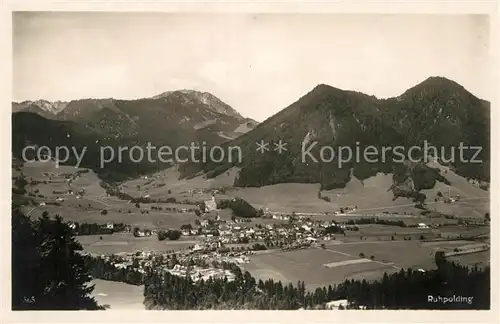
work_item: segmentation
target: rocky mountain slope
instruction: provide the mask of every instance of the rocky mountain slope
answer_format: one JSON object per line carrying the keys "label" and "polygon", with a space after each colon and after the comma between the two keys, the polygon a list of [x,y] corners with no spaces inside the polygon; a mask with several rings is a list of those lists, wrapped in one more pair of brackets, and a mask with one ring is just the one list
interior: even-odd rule
{"label": "rocky mountain slope", "polygon": [[200,137],[207,136],[209,142],[217,142],[233,139],[254,127],[257,123],[251,119],[243,117],[234,109],[210,93],[191,90],[177,90],[163,93],[154,97],[135,100],[99,99],[83,99],[66,102],[51,102],[43,100],[12,103],[13,113],[22,111],[36,113],[46,118],[75,122],[109,137],[118,138],[136,137],[142,141],[155,140],[166,136],[170,136],[177,131],[201,133]]}
{"label": "rocky mountain slope", "polygon": [[[187,90],[164,93],[156,97],[133,100],[101,99],[88,99],[76,100],[61,104],[40,101],[36,103],[13,103],[13,153],[18,155],[27,142],[52,147],[69,141],[81,147],[86,146],[97,147],[96,142],[100,145],[119,146],[146,145],[150,142],[155,146],[167,145],[174,149],[182,145],[189,146],[191,142],[200,143],[204,142],[208,145],[219,144],[237,137],[253,128],[257,123],[251,119],[243,117],[232,108],[211,94]],[[99,174],[116,172],[131,176],[157,169],[162,167],[161,163],[157,164],[145,162],[137,164],[135,168],[125,162],[123,166],[110,164],[107,170],[98,170]],[[94,168],[99,160],[97,156],[89,156],[88,166]],[[45,135],[38,136],[39,132],[44,132]]]}
{"label": "rocky mountain slope", "polygon": [[46,112],[50,114],[55,115],[61,111],[67,106],[67,102],[58,101],[54,102],[50,102],[46,100],[38,100],[34,101],[24,101],[19,103],[15,102],[12,103],[12,108],[13,112],[25,111],[29,111],[34,109],[35,107],[42,111]]}

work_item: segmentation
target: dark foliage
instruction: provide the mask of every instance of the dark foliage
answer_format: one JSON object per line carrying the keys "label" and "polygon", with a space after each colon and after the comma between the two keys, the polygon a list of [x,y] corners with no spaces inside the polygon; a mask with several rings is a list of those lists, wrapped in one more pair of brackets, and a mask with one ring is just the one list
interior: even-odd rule
{"label": "dark foliage", "polygon": [[157,233],[158,240],[162,241],[168,238],[170,240],[179,240],[182,234],[179,230],[170,230],[164,231],[162,230]]}
{"label": "dark foliage", "polygon": [[[349,303],[348,308],[357,308],[364,306],[370,309],[490,309],[490,269],[471,269],[448,262],[443,258],[437,261],[438,269],[425,272],[404,270],[389,275],[385,273],[381,280],[370,282],[363,280],[347,280],[338,285],[318,288],[314,291],[306,291],[304,282],[300,282],[296,285],[284,283],[270,279],[265,281],[255,279],[247,272],[243,272],[236,266],[230,268],[236,275],[235,280],[230,282],[226,279],[211,279],[194,282],[190,278],[174,276],[168,273],[149,271],[145,277],[145,304],[147,308],[154,309],[272,309],[291,310],[301,308],[312,309],[323,306],[328,301],[339,299],[347,299]],[[454,295],[473,297],[470,303],[435,303],[428,300],[429,296],[450,297]]]}
{"label": "dark foliage", "polygon": [[75,226],[74,231],[75,235],[95,235],[112,234],[117,232],[121,232],[126,231],[127,225],[120,223],[113,223],[113,229],[107,228],[106,224],[89,223],[85,223],[73,222],[74,226]]}
{"label": "dark foliage", "polygon": [[230,208],[233,212],[234,216],[248,218],[258,217],[262,216],[262,212],[256,209],[250,204],[246,201],[241,198],[236,197],[232,199],[221,200],[217,202],[217,209],[223,209]]}
{"label": "dark foliage", "polygon": [[390,226],[406,227],[406,225],[403,220],[397,220],[383,219],[375,218],[371,217],[373,218],[367,218],[351,219],[347,220],[346,224],[349,225],[354,225],[373,224],[378,224]]}
{"label": "dark foliage", "polygon": [[[164,96],[134,100],[96,99],[72,100],[57,116],[45,112],[34,105],[27,107],[17,107],[22,104],[13,103],[14,113],[12,118],[13,150],[14,156],[20,157],[22,150],[27,143],[49,146],[52,150],[57,146],[75,146],[80,151],[85,145],[87,149],[82,166],[92,169],[103,179],[109,181],[119,181],[139,175],[146,174],[171,166],[170,162],[162,163],[158,157],[158,150],[152,149],[152,157],[156,162],[145,160],[138,163],[134,162],[127,150],[119,162],[117,157],[103,168],[99,167],[100,159],[99,146],[109,146],[114,148],[123,147],[140,146],[147,150],[148,143],[157,148],[164,145],[172,147],[205,142],[212,146],[226,140],[217,133],[234,131],[243,122],[255,122],[241,116],[229,106],[208,93],[182,92],[174,92]],[[216,121],[208,127],[195,127],[201,123],[208,118]],[[66,164],[74,165],[76,160],[72,157]]]}
{"label": "dark foliage", "polygon": [[12,219],[12,309],[17,310],[73,310],[84,309],[88,310],[101,309],[90,295],[94,287],[89,285],[91,278],[82,256],[76,252],[82,249],[81,245],[75,240],[73,232],[65,222],[58,216],[54,219],[43,216],[37,220],[32,220],[20,212],[17,208],[13,208]]}

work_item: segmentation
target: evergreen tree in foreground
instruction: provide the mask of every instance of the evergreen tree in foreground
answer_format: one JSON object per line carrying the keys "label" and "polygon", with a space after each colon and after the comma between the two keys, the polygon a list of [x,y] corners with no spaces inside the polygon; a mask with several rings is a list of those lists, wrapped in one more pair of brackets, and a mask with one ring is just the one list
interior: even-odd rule
{"label": "evergreen tree in foreground", "polygon": [[49,219],[46,214],[37,220],[32,220],[21,212],[17,207],[13,205],[12,218],[12,310],[74,310],[83,309],[88,310],[101,309],[90,295],[94,287],[87,284],[92,280],[82,256],[76,252],[82,249],[81,245],[76,241],[73,232],[59,215],[54,219]]}

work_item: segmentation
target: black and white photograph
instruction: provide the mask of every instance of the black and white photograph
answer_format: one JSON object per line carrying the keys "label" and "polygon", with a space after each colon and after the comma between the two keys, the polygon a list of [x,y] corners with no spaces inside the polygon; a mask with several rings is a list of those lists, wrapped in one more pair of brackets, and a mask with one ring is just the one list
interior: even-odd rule
{"label": "black and white photograph", "polygon": [[491,103],[499,88],[494,86],[491,17],[485,14],[337,13],[222,12],[14,11],[12,17],[11,184],[11,260],[10,269],[11,311],[51,310],[138,311],[219,310],[330,311],[405,310],[492,310],[490,273],[492,241],[490,224],[491,150]]}

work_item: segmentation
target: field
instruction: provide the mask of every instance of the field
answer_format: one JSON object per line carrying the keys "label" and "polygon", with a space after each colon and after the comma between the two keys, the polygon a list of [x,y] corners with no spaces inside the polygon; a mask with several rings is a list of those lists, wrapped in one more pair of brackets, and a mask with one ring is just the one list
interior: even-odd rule
{"label": "field", "polygon": [[94,279],[92,282],[95,286],[94,290],[92,294],[95,298],[99,305],[105,306],[112,310],[144,310],[145,308],[143,304],[144,296],[143,298],[144,286],[136,286],[124,283]]}
{"label": "field", "polygon": [[473,266],[477,265],[479,267],[483,267],[490,264],[490,251],[483,251],[485,252],[474,253],[457,256],[449,257],[448,260],[451,261],[456,262],[460,264],[469,266]]}
{"label": "field", "polygon": [[[258,208],[267,209],[271,212],[297,212],[318,213],[316,219],[344,221],[352,218],[375,217],[381,219],[402,220],[408,225],[422,223],[431,224],[449,224],[438,229],[422,229],[375,224],[359,225],[359,231],[347,231],[346,235],[336,235],[336,240],[324,241],[325,249],[317,248],[285,252],[270,251],[252,256],[245,268],[258,278],[266,279],[270,277],[287,282],[305,281],[309,288],[340,282],[348,278],[378,279],[386,272],[396,271],[401,268],[434,269],[434,253],[438,250],[450,251],[474,243],[459,240],[460,235],[489,235],[489,227],[459,226],[457,220],[441,217],[424,217],[410,200],[401,198],[393,201],[391,192],[386,190],[391,184],[391,176],[379,174],[362,182],[353,178],[345,188],[321,193],[331,198],[331,203],[317,198],[319,184],[281,184],[257,188],[230,188],[238,171],[236,167],[213,179],[206,179],[202,176],[187,180],[178,180],[179,174],[173,167],[150,176],[126,182],[121,185],[122,190],[135,197],[149,195],[153,198],[175,197],[177,201],[188,200],[197,201],[211,198],[211,189],[225,188],[215,196],[218,200],[238,195]],[[72,167],[60,167],[56,169],[52,163],[28,163],[22,168],[27,181],[37,180],[39,184],[26,186],[27,191],[44,197],[36,197],[37,202],[52,202],[61,197],[60,206],[26,206],[26,212],[32,216],[39,216],[46,210],[52,215],[58,214],[69,221],[105,223],[110,222],[119,222],[142,228],[179,228],[184,224],[194,224],[198,218],[195,213],[174,211],[174,207],[189,209],[197,206],[184,204],[142,204],[138,207],[133,203],[108,196],[100,185],[97,176],[91,171],[84,173],[70,183],[59,173],[73,173],[79,170]],[[78,236],[85,251],[96,253],[112,253],[144,251],[179,251],[199,242],[195,238],[183,237],[178,241],[158,241],[157,236],[136,238],[129,234]],[[438,211],[442,208],[457,209],[457,216],[484,217],[482,203],[489,202],[479,195],[489,194],[448,171],[448,175],[455,178],[451,191],[471,199],[462,201],[458,204],[445,204],[441,201],[434,202],[434,196],[448,188],[439,183],[433,190],[426,191],[429,207]],[[465,264],[486,264],[489,260],[489,251],[449,258]],[[343,206],[358,206],[356,213],[340,216],[332,214]],[[426,240],[435,238],[439,235],[457,240],[444,242],[419,242],[423,235]],[[257,219],[251,223],[280,223],[284,221],[269,219]],[[222,219],[228,220],[231,215],[227,209],[220,213]],[[76,192],[85,189],[83,196],[66,193],[70,190]],[[163,210],[151,210],[159,206]]]}
{"label": "field", "polygon": [[490,233],[490,229],[489,227],[479,226],[460,226],[456,225],[458,226],[447,226],[442,228],[441,230],[443,237],[459,237],[460,235],[467,236],[479,236],[488,235],[488,237]]}
{"label": "field", "polygon": [[[264,280],[268,278],[295,283],[300,280],[305,282],[307,287],[311,289],[325,285],[342,282],[347,278],[373,280],[381,278],[384,272],[391,273],[402,268],[423,269],[435,269],[434,255],[437,250],[450,251],[457,247],[465,247],[474,243],[466,241],[455,241],[433,242],[429,243],[413,241],[401,241],[343,242],[331,241],[325,243],[325,249],[315,248],[292,251],[267,253],[252,256],[249,263],[243,267],[257,278]],[[482,252],[449,258],[468,264],[480,262],[484,263],[489,260],[489,252]],[[361,252],[364,256],[360,256]]]}
{"label": "field", "polygon": [[[466,179],[458,175],[447,167],[434,162],[431,162],[427,164],[432,167],[440,169],[442,175],[451,182],[450,188],[445,184],[437,182],[433,189],[425,190],[421,191],[428,196],[428,203],[432,204],[432,208],[439,212],[446,214],[453,214],[458,216],[483,218],[485,213],[489,211],[490,192],[481,189],[476,185],[471,183]],[[453,204],[446,204],[441,201],[436,203],[431,201],[436,197],[439,190],[443,195],[448,196],[448,192],[452,197],[460,194],[461,200]]]}
{"label": "field", "polygon": [[[153,198],[163,198],[171,196],[180,201],[187,199],[190,200],[207,200],[213,195],[207,190],[233,186],[234,178],[239,170],[237,168],[233,168],[213,179],[207,179],[201,176],[190,179],[179,179],[180,173],[174,168],[170,168],[163,171],[155,173],[145,178],[140,178],[125,182],[121,185],[122,191],[135,197],[142,196],[148,194]],[[218,198],[229,197],[223,195]],[[206,192],[199,191],[204,189]]]}
{"label": "field", "polygon": [[[392,206],[404,205],[406,211],[417,212],[410,199],[401,198],[394,202],[392,200],[392,193],[385,190],[380,190],[379,185],[390,187],[390,176],[380,174],[375,177],[365,180],[364,184],[354,178],[350,181],[345,189],[328,191],[322,194],[330,197],[333,201],[327,202],[318,198],[319,184],[281,184],[266,186],[259,188],[233,188],[224,194],[218,194],[217,198],[226,198],[237,196],[247,200],[256,207],[279,212],[331,212],[340,210],[341,206],[357,206],[361,208],[378,208],[386,206]],[[154,174],[146,179],[137,179],[123,184],[123,191],[136,196],[148,193],[152,198],[168,196],[168,192],[178,200],[189,199],[208,199],[212,196],[209,192],[198,193],[191,192],[197,189],[214,189],[231,187],[238,172],[238,168],[233,168],[222,174],[212,179],[206,179],[202,176],[189,179],[179,179],[179,172],[173,168]]]}
{"label": "field", "polygon": [[[248,201],[257,208],[267,209],[272,212],[298,212],[319,213],[339,211],[341,206],[357,206],[356,215],[349,215],[349,217],[371,214],[382,217],[384,212],[399,214],[398,218],[405,217],[406,224],[423,222],[427,224],[457,221],[441,218],[427,218],[420,215],[421,210],[415,208],[411,199],[399,198],[393,201],[392,192],[388,191],[392,183],[392,176],[381,174],[361,181],[353,177],[343,189],[323,191],[321,195],[330,197],[331,203],[318,198],[319,184],[280,184],[256,188],[230,188],[238,171],[236,167],[212,179],[207,179],[201,176],[190,179],[179,179],[179,172],[173,167],[149,176],[125,182],[120,186],[123,191],[135,197],[143,196],[147,194],[152,198],[163,198],[173,197],[179,201],[186,200],[196,201],[210,199],[212,194],[209,189],[225,189],[216,195],[217,200],[238,196]],[[105,191],[99,184],[99,180],[93,172],[84,173],[69,185],[64,178],[52,175],[56,172],[77,172],[76,168],[65,166],[55,168],[53,163],[26,163],[23,169],[26,178],[41,181],[48,181],[47,184],[40,183],[30,189],[36,189],[49,200],[62,196],[53,193],[70,189],[76,191],[85,188],[85,196],[78,200],[75,196],[64,195],[65,205],[91,207],[95,210],[110,209],[130,209],[125,202],[106,196]],[[454,194],[460,194],[462,199],[454,204],[446,204],[442,201],[434,202],[438,190],[447,195],[448,186],[438,182],[434,189],[422,191],[428,196],[427,202],[429,210],[467,217],[484,217],[484,213],[489,209],[489,193],[468,182],[451,171],[446,171],[444,175],[452,181],[450,192]],[[145,223],[158,224],[159,215],[152,215],[152,220]],[[43,172],[54,173],[48,178]],[[96,218],[91,212],[85,217]],[[135,220],[141,224],[142,219]],[[395,215],[387,215],[393,219]]]}
{"label": "field", "polygon": [[[26,163],[23,169],[26,179],[42,182],[35,185],[26,186],[27,192],[36,192],[45,197],[36,199],[40,202],[54,202],[57,198],[64,199],[59,202],[60,206],[48,205],[27,208],[27,213],[34,216],[39,216],[45,211],[52,215],[58,214],[68,221],[89,222],[94,222],[102,224],[108,222],[121,222],[135,226],[143,227],[178,228],[184,224],[193,223],[197,218],[194,212],[186,212],[166,211],[167,208],[194,208],[194,205],[169,204],[165,203],[153,205],[157,207],[161,207],[162,211],[153,211],[150,205],[143,204],[138,208],[132,203],[108,196],[100,185],[97,176],[91,171],[83,173],[69,184],[64,177],[56,173],[74,173],[79,170],[72,167],[62,166],[56,169],[52,163]],[[67,194],[68,189],[76,192],[85,188],[85,192],[82,196]],[[43,175],[44,171],[51,175]],[[107,214],[102,214],[105,209]]]}
{"label": "field", "polygon": [[375,241],[373,242],[356,242],[329,244],[326,245],[326,250],[330,252],[353,257],[358,257],[362,252],[368,258],[374,257],[374,261],[379,261],[383,263],[391,263],[400,268],[434,268],[434,249],[423,247],[416,241]]}
{"label": "field", "polygon": [[[357,206],[359,211],[368,210],[371,212],[375,212],[379,210],[402,211],[413,213],[418,213],[410,199],[400,198],[394,202],[392,199],[392,193],[384,189],[385,184],[388,184],[389,176],[379,174],[375,177],[365,180],[364,184],[353,177],[345,188],[327,191],[323,191],[321,195],[329,197],[331,201],[327,202],[318,198],[319,184],[279,184],[257,188],[239,188],[230,193],[239,196],[253,204],[264,209],[267,208],[271,211],[288,212],[304,212],[319,213],[340,211],[340,208],[344,206]],[[405,208],[393,209],[394,207],[401,205]],[[377,189],[376,185],[383,185]]]}
{"label": "field", "polygon": [[251,256],[249,264],[244,265],[244,268],[257,278],[264,280],[271,278],[275,280],[280,280],[285,283],[296,283],[303,280],[309,289],[314,289],[325,285],[342,282],[347,278],[351,278],[362,277],[368,279],[376,279],[381,276],[384,272],[389,272],[397,270],[391,265],[386,265],[368,260],[364,263],[340,265],[328,268],[325,264],[354,260],[358,260],[361,258],[330,252],[332,251],[317,249],[301,250],[270,253]]}
{"label": "field", "polygon": [[159,241],[156,236],[144,237],[135,237],[129,233],[114,233],[116,234],[104,235],[97,235],[77,236],[77,240],[81,243],[85,251],[93,253],[106,254],[114,254],[122,252],[132,253],[138,251],[147,251],[164,252],[173,250],[177,251],[186,249],[190,246],[197,244],[200,241],[186,237],[182,237],[180,240],[174,241],[167,240],[163,241]]}
{"label": "field", "polygon": [[[422,229],[414,227],[406,227],[392,226],[377,224],[368,224],[364,225],[357,225],[360,231],[347,231],[345,236],[341,234],[336,234],[336,240],[340,240],[346,242],[369,241],[404,241],[406,238],[414,241],[438,239],[440,237],[444,239],[460,239],[460,235],[465,237],[483,235],[489,236],[489,227],[484,226],[462,225],[449,225],[441,227],[437,229],[432,228]],[[432,221],[420,220],[428,224],[432,224]],[[404,221],[407,222],[406,218]]]}
{"label": "field", "polygon": [[[41,206],[34,208],[28,208],[33,211],[29,215],[40,216],[45,210],[51,215],[58,214],[68,221],[73,221],[104,224],[107,222],[123,223],[144,228],[180,228],[181,225],[189,223],[193,225],[197,217],[193,212],[171,212],[151,211],[150,208],[145,206],[138,208],[131,204],[127,205],[109,206],[105,208],[86,207],[77,207],[68,205],[64,203],[60,206]],[[107,215],[102,215],[101,213],[103,209],[107,209]],[[145,214],[141,213],[141,210],[146,210],[150,213]]]}
{"label": "field", "polygon": [[[353,177],[347,184],[345,188],[327,191],[323,191],[321,195],[329,197],[331,201],[327,202],[318,198],[319,184],[302,184],[292,183],[271,185],[258,188],[230,188],[238,172],[238,168],[233,168],[222,174],[212,179],[207,179],[203,176],[198,176],[191,179],[179,179],[180,174],[174,167],[154,174],[146,179],[137,179],[123,183],[123,190],[134,196],[139,196],[147,194],[154,198],[171,196],[179,200],[189,199],[194,200],[203,200],[210,199],[211,195],[210,189],[216,189],[225,188],[224,193],[215,194],[219,200],[236,196],[246,200],[256,207],[266,209],[273,212],[302,212],[319,213],[339,211],[342,206],[358,206],[357,213],[380,213],[384,212],[419,215],[422,210],[415,208],[415,202],[403,197],[393,200],[393,194],[389,189],[392,184],[392,175],[380,174],[361,181]],[[429,210],[464,217],[478,217],[482,218],[489,209],[489,192],[481,189],[443,166],[432,164],[431,167],[439,167],[443,170],[441,174],[453,183],[449,189],[447,185],[437,182],[434,188],[422,191],[427,197],[426,203]],[[446,204],[441,200],[435,201],[438,192],[461,196],[461,200],[452,204]]]}

